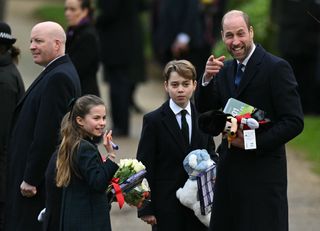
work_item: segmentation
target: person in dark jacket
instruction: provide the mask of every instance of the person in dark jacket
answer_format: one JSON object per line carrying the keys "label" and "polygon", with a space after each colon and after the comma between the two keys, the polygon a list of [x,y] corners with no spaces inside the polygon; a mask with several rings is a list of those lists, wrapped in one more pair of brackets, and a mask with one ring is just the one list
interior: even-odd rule
{"label": "person in dark jacket", "polygon": [[[145,115],[143,119],[143,126],[137,152],[137,159],[141,161],[146,167],[147,173],[147,178],[151,191],[151,202],[138,211],[138,217],[152,226],[152,230],[163,231],[204,231],[208,228],[201,223],[195,215],[194,211],[182,205],[176,196],[176,191],[185,184],[185,182],[189,177],[183,166],[183,161],[190,151],[197,149],[206,149],[212,159],[217,160],[215,152],[215,145],[212,136],[203,133],[198,126],[198,114],[190,100],[196,87],[196,72],[194,67],[188,60],[175,60],[169,62],[164,69],[165,89],[171,98],[155,110]],[[181,121],[183,112],[184,112],[186,124]],[[186,127],[186,133],[184,133],[184,127]]]}
{"label": "person in dark jacket", "polygon": [[96,21],[96,25],[101,43],[102,58],[102,62],[104,70],[104,78],[109,84],[109,89],[111,106],[112,124],[113,132],[114,136],[130,136],[130,107],[132,105],[133,94],[136,84],[145,80],[144,58],[143,41],[142,26],[140,20],[139,14],[144,8],[144,0],[98,0],[97,5],[98,13]]}
{"label": "person in dark jacket", "polygon": [[[110,181],[118,168],[118,165],[114,162],[115,156],[111,141],[112,137],[112,131],[104,132],[106,124],[106,108],[102,99],[94,95],[85,95],[75,100],[74,104],[69,113],[65,114],[64,123],[61,127],[62,141],[58,149],[56,165],[56,186],[63,188],[61,210],[60,231],[101,231],[99,230],[111,231],[111,225],[109,212],[110,208],[106,192]],[[104,162],[99,151],[97,146],[94,142],[95,138],[103,136],[103,143],[107,152],[107,158]]]}
{"label": "person in dark jacket", "polygon": [[1,104],[0,119],[1,123],[0,128],[0,230],[3,230],[4,220],[4,214],[5,192],[6,184],[5,186],[6,174],[6,147],[9,135],[11,120],[13,116],[14,110],[18,102],[21,98],[25,91],[24,84],[19,71],[16,66],[18,62],[18,55],[20,54],[20,50],[12,45],[16,42],[16,38],[12,37],[11,33],[11,29],[9,25],[4,22],[0,22],[0,106]]}
{"label": "person in dark jacket", "polygon": [[93,9],[90,0],[65,0],[65,19],[66,17],[68,27],[66,32],[67,36],[66,48],[66,52],[70,57],[79,75],[81,86],[82,95],[89,94],[93,94],[99,96],[100,94],[99,88],[97,82],[97,72],[99,67],[100,57],[99,51],[100,47],[97,32],[92,22],[93,18]]}
{"label": "person in dark jacket", "polygon": [[77,72],[68,55],[65,55],[65,46],[66,36],[63,28],[58,24],[54,22],[42,22],[35,25],[31,30],[30,43],[30,48],[34,62],[45,68],[31,85],[25,94],[18,103],[14,113],[13,122],[8,147],[8,165],[7,170],[8,174],[7,187],[6,220],[5,222],[6,230],[30,230],[37,231],[42,229],[41,225],[37,220],[38,213],[45,207],[45,173],[48,162],[58,143],[59,131],[61,120],[68,110],[68,104],[72,98],[80,96],[81,92],[80,83]]}
{"label": "person in dark jacket", "polygon": [[56,187],[56,173],[57,167],[56,169],[57,154],[58,150],[56,150],[51,157],[48,164],[45,175],[46,200],[45,205],[45,209],[41,210],[41,215],[39,214],[38,220],[43,223],[43,231],[59,231],[60,227],[60,222],[62,195],[63,191],[61,187]]}
{"label": "person in dark jacket", "polygon": [[[219,231],[288,231],[287,169],[285,144],[302,132],[304,124],[302,108],[298,91],[298,86],[292,69],[288,62],[265,51],[261,45],[253,43],[254,31],[247,14],[241,11],[233,10],[226,13],[222,20],[222,39],[228,51],[234,59],[225,61],[225,56],[216,57],[212,55],[208,58],[204,75],[195,96],[197,109],[202,112],[224,108],[229,98],[234,98],[260,109],[267,113],[267,117],[272,121],[269,126],[261,127],[251,136],[255,138],[256,149],[245,149],[244,142],[244,131],[238,129],[236,138],[231,141],[230,148],[227,139],[223,139],[219,149],[219,159],[211,217],[210,230]],[[236,73],[241,70],[242,76],[237,82]]]}
{"label": "person in dark jacket", "polygon": [[164,66],[168,61],[175,59],[185,59],[190,61],[195,66],[198,77],[202,76],[207,57],[211,54],[211,51],[217,40],[220,33],[220,22],[226,7],[227,0],[174,0],[152,0],[151,20],[151,28],[152,32],[151,35],[153,51],[157,60]]}
{"label": "person in dark jacket", "polygon": [[[320,94],[320,75],[316,71],[320,63],[318,53],[320,49],[320,2],[317,0],[273,0],[272,3],[273,23],[278,26],[277,47],[281,57],[288,61],[292,67],[296,77],[299,87],[299,92],[301,99],[304,114],[320,114],[319,102]],[[291,38],[299,38],[299,42],[294,39]]]}

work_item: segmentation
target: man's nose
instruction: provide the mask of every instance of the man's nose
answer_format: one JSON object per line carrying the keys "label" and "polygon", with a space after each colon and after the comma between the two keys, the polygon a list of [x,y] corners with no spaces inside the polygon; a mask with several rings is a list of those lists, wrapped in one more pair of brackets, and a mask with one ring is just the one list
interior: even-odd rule
{"label": "man's nose", "polygon": [[31,50],[35,49],[35,45],[31,42],[29,48]]}

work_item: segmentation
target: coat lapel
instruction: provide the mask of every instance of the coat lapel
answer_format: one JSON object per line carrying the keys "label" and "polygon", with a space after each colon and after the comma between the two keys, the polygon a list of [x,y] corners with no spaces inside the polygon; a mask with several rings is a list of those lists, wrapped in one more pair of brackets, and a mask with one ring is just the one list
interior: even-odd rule
{"label": "coat lapel", "polygon": [[52,63],[44,69],[36,79],[35,79],[31,85],[27,90],[24,95],[17,104],[16,108],[17,108],[22,105],[22,104],[26,98],[32,90],[44,77],[44,76],[58,65],[66,61],[67,59],[66,55],[59,58]]}
{"label": "coat lapel", "polygon": [[163,106],[162,111],[163,117],[163,121],[164,125],[171,135],[173,140],[175,140],[175,141],[182,150],[184,153],[186,150],[186,146],[184,142],[184,139],[180,130],[180,128],[176,119],[175,115],[172,110],[171,110],[169,105],[169,101],[167,101]]}
{"label": "coat lapel", "polygon": [[236,60],[233,60],[232,63],[227,70],[227,78],[229,89],[229,90],[231,97],[235,98],[236,96],[236,91],[238,90],[236,90],[234,82],[235,82],[235,76],[237,65],[237,64]]}
{"label": "coat lapel", "polygon": [[199,131],[198,124],[197,122],[198,116],[197,112],[192,104],[191,105],[191,110],[192,116],[191,114],[192,122],[192,128],[191,145],[189,146],[194,147],[197,142],[197,138],[199,134],[197,134],[197,131]]}
{"label": "coat lapel", "polygon": [[236,96],[240,95],[241,93],[251,81],[252,77],[253,79],[256,73],[259,69],[259,65],[261,64],[264,52],[265,52],[263,48],[259,45],[257,45],[255,50],[249,60],[246,66],[243,78],[240,83],[239,87],[236,91]]}
{"label": "coat lapel", "polygon": [[34,87],[40,82],[45,74],[46,70],[43,70],[37,78],[33,81],[31,85],[27,90],[24,95],[20,100],[17,105],[18,108],[29,94]]}

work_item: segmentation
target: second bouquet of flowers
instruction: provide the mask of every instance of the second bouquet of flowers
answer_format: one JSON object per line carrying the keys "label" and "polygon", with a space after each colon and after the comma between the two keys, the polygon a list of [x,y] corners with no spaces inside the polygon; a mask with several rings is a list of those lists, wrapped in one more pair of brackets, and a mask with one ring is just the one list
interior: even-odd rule
{"label": "second bouquet of flowers", "polygon": [[150,189],[147,180],[145,179],[146,171],[145,166],[139,161],[135,159],[121,159],[119,164],[119,168],[115,174],[109,187],[108,188],[108,193],[111,193],[111,201],[117,201],[121,209],[124,203],[125,202],[132,206],[139,208],[143,207],[149,201],[150,195]]}

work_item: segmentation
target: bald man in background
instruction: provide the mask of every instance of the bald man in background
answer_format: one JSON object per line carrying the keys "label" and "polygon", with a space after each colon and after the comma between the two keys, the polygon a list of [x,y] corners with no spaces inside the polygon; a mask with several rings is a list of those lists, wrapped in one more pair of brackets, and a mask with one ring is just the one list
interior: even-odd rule
{"label": "bald man in background", "polygon": [[79,78],[77,72],[70,59],[65,53],[65,48],[66,36],[62,27],[58,24],[54,22],[41,22],[32,28],[30,40],[30,48],[34,62],[39,65],[44,67],[44,69],[32,84],[17,105],[14,116],[8,150],[8,171],[6,215],[5,230],[11,231],[28,230],[36,231],[41,229],[41,225],[37,220],[38,213],[45,207],[45,199],[44,184],[45,172],[48,162],[58,143],[60,123],[62,118],[68,110],[68,105],[71,99],[80,96],[81,92]]}

